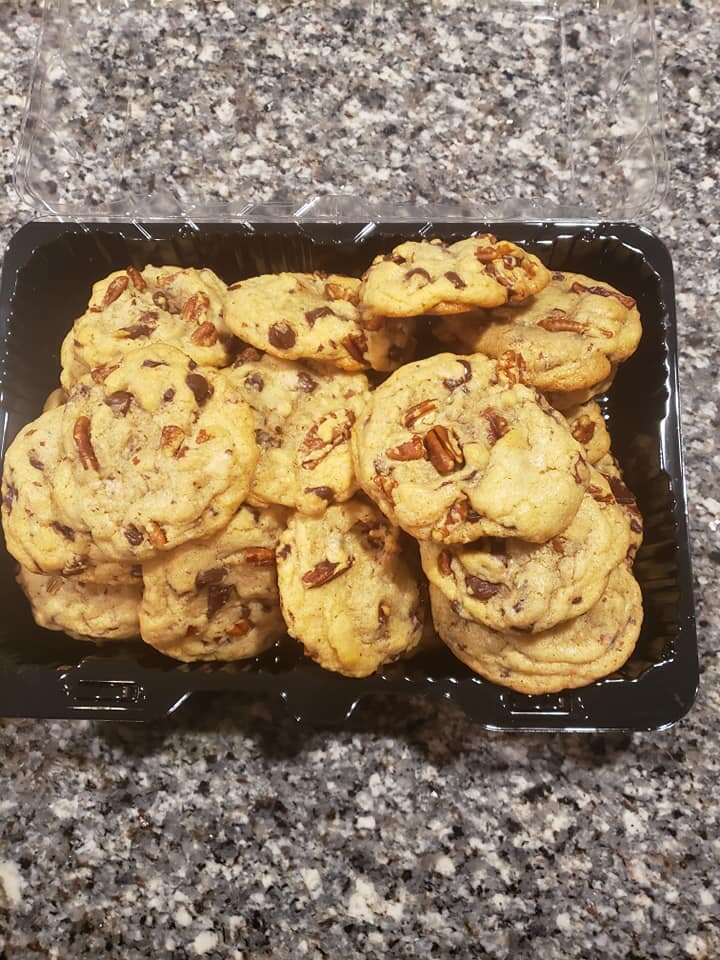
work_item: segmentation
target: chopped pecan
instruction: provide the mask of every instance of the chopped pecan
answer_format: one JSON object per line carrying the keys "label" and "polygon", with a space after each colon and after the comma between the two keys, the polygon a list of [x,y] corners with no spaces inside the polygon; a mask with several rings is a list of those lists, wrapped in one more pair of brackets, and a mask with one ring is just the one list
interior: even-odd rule
{"label": "chopped pecan", "polygon": [[173,315],[180,314],[181,311],[177,304],[172,300],[168,296],[164,291],[156,291],[153,295],[153,302],[157,307],[166,312]]}
{"label": "chopped pecan", "polygon": [[215,345],[218,339],[218,332],[212,321],[206,321],[195,328],[190,338],[192,343],[199,346],[208,347]]}
{"label": "chopped pecan", "polygon": [[416,422],[428,413],[437,409],[436,401],[428,399],[413,405],[406,411],[404,418],[404,424],[408,429],[412,429]]}
{"label": "chopped pecan", "polygon": [[185,322],[199,325],[203,316],[208,310],[210,306],[210,298],[203,292],[197,292],[188,298],[183,307],[181,313],[181,319]]}
{"label": "chopped pecan", "polygon": [[425,435],[424,443],[430,460],[437,472],[443,475],[448,474],[464,464],[465,460],[460,446],[456,440],[444,426],[437,425]]}
{"label": "chopped pecan", "polygon": [[75,541],[75,532],[72,528],[57,521],[51,521],[51,527],[67,540],[73,542]]}
{"label": "chopped pecan", "polygon": [[251,619],[243,619],[236,622],[228,631],[229,635],[235,637],[241,637],[246,635],[251,630],[253,625]]}
{"label": "chopped pecan", "polygon": [[573,475],[575,480],[578,484],[582,484],[586,483],[589,476],[589,469],[586,460],[581,456],[579,454],[573,466]]}
{"label": "chopped pecan", "polygon": [[525,374],[526,366],[523,356],[512,350],[508,350],[503,353],[497,361],[497,368],[498,379],[504,379],[510,385],[514,385],[518,383],[526,384]]}
{"label": "chopped pecan", "polygon": [[147,533],[149,541],[158,549],[160,549],[167,544],[167,538],[164,529],[159,524],[154,521],[149,521],[147,525]]}
{"label": "chopped pecan", "polygon": [[406,258],[394,253],[390,253],[378,258],[375,262],[379,262],[383,261],[387,262],[391,262],[397,265],[403,265],[407,262]]}
{"label": "chopped pecan", "polygon": [[292,551],[291,544],[285,544],[276,551],[276,555],[278,559],[283,560],[289,556]]}
{"label": "chopped pecan", "polygon": [[494,240],[490,240],[490,246],[484,245],[478,245],[475,251],[475,256],[478,261],[485,264],[488,264],[499,257],[499,253],[494,244],[498,241]]}
{"label": "chopped pecan", "polygon": [[324,560],[320,562],[313,568],[305,573],[302,578],[303,583],[309,588],[314,588],[325,584],[333,580],[351,568],[354,561],[354,557],[349,557],[345,563]]}
{"label": "chopped pecan", "polygon": [[122,531],[126,539],[131,546],[138,546],[144,541],[144,533],[134,524],[130,524]]}
{"label": "chopped pecan", "polygon": [[569,318],[564,310],[556,308],[551,311],[546,317],[539,321],[538,326],[550,332],[571,332],[580,333],[584,332],[586,328],[584,324]]}
{"label": "chopped pecan", "polygon": [[595,430],[595,423],[588,415],[581,415],[572,427],[571,432],[575,440],[582,444],[587,444],[592,440]]}
{"label": "chopped pecan", "polygon": [[184,443],[185,437],[185,433],[179,426],[173,425],[167,425],[162,428],[161,437],[161,447],[168,456],[176,456]]}
{"label": "chopped pecan", "polygon": [[203,444],[209,441],[213,438],[213,435],[209,433],[204,429],[200,429],[196,437],[196,444]]}
{"label": "chopped pecan", "polygon": [[491,446],[492,446],[509,431],[510,428],[506,419],[496,411],[489,407],[483,410],[481,415],[486,421],[488,425],[488,439]]}
{"label": "chopped pecan", "polygon": [[491,582],[472,575],[465,576],[465,583],[469,594],[475,598],[482,601],[486,601],[490,599],[502,589],[502,584]]}
{"label": "chopped pecan", "polygon": [[275,560],[275,553],[273,549],[265,547],[247,547],[243,549],[243,556],[247,563],[257,566],[266,566],[274,564]]}
{"label": "chopped pecan", "polygon": [[425,447],[421,436],[414,434],[410,440],[404,442],[393,448],[387,450],[387,457],[392,460],[399,461],[408,461],[417,460],[425,458]]}
{"label": "chopped pecan", "polygon": [[63,579],[61,576],[53,576],[48,578],[45,584],[45,592],[52,595],[58,591],[62,587]]}
{"label": "chopped pecan", "polygon": [[199,374],[193,372],[188,374],[185,379],[186,384],[193,394],[199,406],[203,406],[209,397],[212,396],[213,389],[205,377]]}
{"label": "chopped pecan", "polygon": [[638,534],[642,533],[643,529],[641,522],[637,519],[633,518],[630,523],[630,528],[634,533]]}
{"label": "chopped pecan", "polygon": [[105,366],[100,366],[93,369],[90,372],[91,377],[96,384],[102,384],[109,374],[115,370],[116,370],[118,365],[107,365]]}
{"label": "chopped pecan", "polygon": [[357,529],[364,534],[370,547],[376,549],[384,547],[388,530],[387,524],[380,520],[376,521],[367,521],[359,520],[354,524],[352,530]]}
{"label": "chopped pecan", "polygon": [[105,399],[105,404],[110,407],[114,414],[123,416],[127,415],[134,397],[133,393],[123,390],[119,390],[108,395]]}
{"label": "chopped pecan", "polygon": [[252,362],[256,362],[262,359],[263,353],[255,348],[245,344],[238,339],[237,341],[236,358],[233,365],[237,367],[245,363]]}
{"label": "chopped pecan", "polygon": [[375,469],[375,473],[373,477],[373,482],[376,487],[381,490],[390,502],[393,503],[393,493],[398,484],[382,467],[381,461],[376,460],[374,464]]}
{"label": "chopped pecan", "polygon": [[598,285],[588,286],[576,281],[571,285],[571,292],[580,294],[584,293],[588,293],[600,296],[614,298],[620,302],[626,309],[631,309],[636,306],[636,300],[629,296],[623,294],[618,291],[612,290]]}
{"label": "chopped pecan", "polygon": [[128,267],[126,271],[135,289],[141,292],[146,289],[147,285],[140,271],[133,267]]}
{"label": "chopped pecan", "polygon": [[92,444],[90,434],[90,419],[86,416],[81,416],[76,420],[73,430],[73,439],[78,452],[83,469],[87,470],[90,467],[97,472],[99,472],[99,465]]}
{"label": "chopped pecan", "polygon": [[109,284],[102,301],[102,309],[105,309],[118,299],[127,288],[129,283],[129,276],[117,277]]}
{"label": "chopped pecan", "polygon": [[503,254],[502,259],[503,265],[508,269],[516,269],[520,265],[521,261],[519,258],[508,254]]}
{"label": "chopped pecan", "polygon": [[309,326],[313,328],[317,320],[325,316],[335,316],[333,310],[328,307],[319,307],[305,312],[305,318]]}
{"label": "chopped pecan", "polygon": [[467,286],[466,282],[459,276],[459,274],[453,271],[449,271],[444,274],[445,278],[449,280],[453,285],[456,289],[462,289]]}
{"label": "chopped pecan", "polygon": [[564,553],[564,547],[567,542],[567,538],[560,536],[555,536],[550,542],[553,551],[561,555]]}
{"label": "chopped pecan", "polygon": [[443,576],[447,576],[451,575],[452,569],[451,565],[452,555],[448,550],[442,550],[438,556],[438,569]]}
{"label": "chopped pecan", "polygon": [[496,263],[490,262],[485,265],[485,272],[496,280],[500,285],[509,290],[512,295],[513,289],[513,282],[503,274]]}
{"label": "chopped pecan", "polygon": [[462,386],[470,381],[472,377],[472,370],[469,362],[461,358],[457,358],[457,363],[463,367],[465,372],[460,378],[454,379],[444,379],[443,383],[447,390],[452,391]]}
{"label": "chopped pecan", "polygon": [[417,267],[406,272],[405,276],[405,280],[408,281],[414,276],[418,276],[425,280],[427,284],[433,282],[430,274],[425,268]]}
{"label": "chopped pecan", "polygon": [[[328,414],[315,424],[307,433],[300,447],[301,454],[305,457],[301,462],[302,466],[312,470],[334,449],[349,440],[355,416],[352,410],[344,410]],[[330,425],[330,436],[325,436],[322,432],[326,425]],[[344,421],[338,418],[344,414]],[[332,425],[331,421],[338,421]]]}
{"label": "chopped pecan", "polygon": [[368,343],[366,335],[362,332],[358,334],[348,334],[341,342],[349,354],[359,363],[365,363],[364,355],[368,347]]}
{"label": "chopped pecan", "polygon": [[354,305],[358,304],[359,300],[357,291],[338,283],[332,282],[325,283],[324,293],[327,298],[331,300],[344,300]]}
{"label": "chopped pecan", "polygon": [[363,321],[363,325],[365,329],[372,332],[376,332],[382,329],[386,321],[386,317],[368,312],[364,312],[362,317]]}
{"label": "chopped pecan", "polygon": [[485,232],[487,233],[480,234],[475,238],[478,240],[485,240],[489,243],[493,245],[498,243],[497,237],[493,234],[489,232]]}
{"label": "chopped pecan", "polygon": [[223,566],[213,568],[198,572],[195,579],[195,585],[198,590],[208,586],[220,584],[224,579],[227,574],[227,568]]}
{"label": "chopped pecan", "polygon": [[293,328],[285,321],[279,321],[270,326],[268,332],[268,339],[271,344],[278,349],[287,350],[292,348],[296,341],[296,334]]}
{"label": "chopped pecan", "polygon": [[455,501],[448,510],[446,517],[446,524],[453,525],[457,523],[465,522],[468,518],[469,509],[470,509],[468,498],[462,498]]}

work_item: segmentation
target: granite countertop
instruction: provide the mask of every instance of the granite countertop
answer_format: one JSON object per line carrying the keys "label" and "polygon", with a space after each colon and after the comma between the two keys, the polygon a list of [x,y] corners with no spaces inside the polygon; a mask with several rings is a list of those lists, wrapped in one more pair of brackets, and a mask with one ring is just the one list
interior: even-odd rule
{"label": "granite countertop", "polygon": [[[716,328],[719,285],[720,78],[714,53],[720,46],[720,25],[714,0],[656,0],[672,184],[668,197],[647,223],[670,245],[677,273],[683,418],[702,673],[700,696],[690,715],[670,731],[641,735],[502,736],[481,731],[447,705],[377,703],[345,731],[303,732],[258,704],[245,706],[225,697],[204,698],[153,728],[78,722],[0,721],[0,960],[174,957],[243,958],[450,957],[467,958],[609,958],[713,960],[720,955],[718,770],[720,759],[718,592],[720,503],[716,480],[720,466],[720,345]],[[11,174],[39,17],[38,2],[6,0],[0,11],[0,160],[5,187],[0,199],[3,241],[31,214],[12,191]],[[80,40],[94,31],[91,19],[77,32]]]}

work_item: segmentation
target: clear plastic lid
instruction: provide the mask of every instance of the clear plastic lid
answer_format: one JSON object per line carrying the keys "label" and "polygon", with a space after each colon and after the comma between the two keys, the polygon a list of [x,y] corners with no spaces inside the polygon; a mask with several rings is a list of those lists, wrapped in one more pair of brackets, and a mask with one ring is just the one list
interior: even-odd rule
{"label": "clear plastic lid", "polygon": [[666,178],[651,0],[342,0],[195,0],[47,0],[17,172],[17,188],[55,217],[87,219],[107,218],[217,220],[287,219],[372,220],[469,217],[481,219],[534,218],[641,219],[660,201]]}

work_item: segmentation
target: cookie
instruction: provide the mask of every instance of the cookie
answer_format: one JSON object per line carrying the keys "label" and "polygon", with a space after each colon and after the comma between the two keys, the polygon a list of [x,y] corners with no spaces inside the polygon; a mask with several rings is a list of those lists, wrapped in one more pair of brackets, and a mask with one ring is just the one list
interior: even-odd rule
{"label": "cookie", "polygon": [[596,468],[605,478],[608,482],[616,500],[622,509],[629,529],[629,546],[626,557],[628,563],[632,564],[643,541],[643,519],[635,496],[625,483],[619,464],[613,455],[608,453],[596,463]]}
{"label": "cookie", "polygon": [[585,496],[573,520],[562,532],[546,544],[532,544],[521,540],[484,538],[469,544],[443,546],[429,542],[421,543],[421,555],[424,572],[432,584],[444,594],[460,617],[478,622],[494,630],[530,633],[539,633],[584,613],[597,602],[605,589],[612,570],[625,559],[630,542],[628,525],[622,507],[617,504],[606,479],[596,471],[592,471]]}
{"label": "cookie", "polygon": [[57,388],[49,394],[44,403],[42,410],[43,413],[57,408],[63,406],[67,398],[67,392],[62,388]]}
{"label": "cookie", "polygon": [[431,586],[432,611],[436,629],[453,654],[476,673],[488,680],[521,693],[533,695],[554,693],[587,685],[620,669],[632,654],[641,629],[643,614],[640,588],[627,567],[622,563],[612,573],[606,589],[599,601],[585,614],[542,633],[524,637],[492,630],[485,626],[462,618],[453,611],[450,601],[435,587]]}
{"label": "cookie", "polygon": [[147,266],[141,271],[131,267],[124,271],[117,271],[94,285],[87,311],[75,321],[61,348],[61,383],[67,390],[83,376],[95,370],[97,378],[137,347],[165,343],[181,349],[200,365],[221,367],[229,363],[232,338],[224,320],[226,285],[210,269]]}
{"label": "cookie", "polygon": [[370,330],[363,325],[358,304],[360,281],[355,278],[317,273],[283,273],[255,277],[233,284],[229,289],[226,308],[228,325],[236,335],[254,347],[282,359],[310,359],[327,363],[348,371],[357,371],[370,368],[380,371],[393,370],[410,357],[414,346],[414,325],[406,320],[376,321]]}
{"label": "cookie", "polygon": [[83,580],[111,584],[132,582],[132,572],[129,565],[110,562],[98,549],[87,532],[61,520],[54,494],[54,477],[64,456],[61,439],[62,407],[46,412],[22,429],[6,451],[1,489],[2,505],[2,522],[7,550],[28,571],[38,574],[58,574],[66,576],[82,576]]}
{"label": "cookie", "polygon": [[617,365],[612,365],[610,373],[607,378],[587,388],[565,392],[544,391],[545,397],[554,408],[564,413],[574,408],[582,405],[607,392],[612,385],[617,371]]}
{"label": "cookie", "polygon": [[330,506],[321,518],[292,515],[277,551],[278,579],[282,609],[290,634],[302,643],[306,654],[326,669],[354,677],[368,676],[384,665],[414,651],[422,639],[424,614],[423,593],[418,571],[403,545],[400,533],[370,504],[355,498],[344,504]]}
{"label": "cookie", "polygon": [[567,409],[563,413],[569,424],[572,436],[584,447],[587,460],[591,464],[595,464],[610,451],[611,439],[600,407],[593,400]]}
{"label": "cookie", "polygon": [[610,376],[612,366],[630,357],[637,347],[642,332],[640,316],[634,300],[605,283],[601,283],[579,274],[555,272],[548,286],[523,303],[444,320],[437,325],[435,333],[441,341],[464,353],[481,352],[496,358],[510,349],[524,359],[526,380],[541,390],[565,393],[594,387]]}
{"label": "cookie", "polygon": [[360,289],[360,299],[367,316],[411,317],[423,314],[439,315],[464,313],[476,307],[491,308],[510,302],[515,303],[541,291],[549,282],[550,274],[538,258],[507,241],[499,241],[489,233],[448,245],[439,240],[402,243],[389,254],[377,257],[364,275]]}
{"label": "cookie", "polygon": [[368,382],[364,374],[344,372],[308,362],[279,360],[250,347],[242,351],[233,367],[225,371],[233,384],[241,390],[255,417],[255,437],[261,454],[248,497],[257,505],[280,504],[311,515],[322,513],[328,505],[349,499],[358,488],[350,447],[351,428],[368,399]]}
{"label": "cookie", "polygon": [[98,384],[91,376],[80,379],[61,411],[64,457],[54,475],[54,491],[61,523],[89,532],[96,545],[110,559],[135,562],[147,560],[155,554],[215,533],[229,522],[248,492],[258,457],[252,411],[222,372],[199,367],[177,348],[159,344],[134,350]]}
{"label": "cookie", "polygon": [[520,382],[520,371],[509,356],[498,363],[481,355],[459,358],[451,354],[442,354],[404,366],[376,389],[353,429],[352,444],[358,480],[365,491],[395,524],[419,539],[451,543],[472,541],[482,536],[515,537],[542,543],[564,530],[582,502],[588,468],[581,446],[572,438],[566,421],[533,389]]}
{"label": "cookie", "polygon": [[225,661],[253,657],[264,651],[286,632],[279,605],[275,559],[275,549],[287,515],[281,507],[261,510],[242,505],[225,529],[202,541],[188,543],[143,564],[144,593],[140,609],[140,627],[143,640],[163,653],[182,661],[208,660]]}
{"label": "cookie", "polygon": [[21,567],[16,580],[30,602],[35,622],[46,629],[60,631],[75,639],[101,641],[119,641],[134,638],[139,635],[138,611],[142,592],[142,579],[137,579],[129,584],[111,585],[104,583],[87,583],[76,577],[68,578],[56,575],[48,576],[34,573]]}

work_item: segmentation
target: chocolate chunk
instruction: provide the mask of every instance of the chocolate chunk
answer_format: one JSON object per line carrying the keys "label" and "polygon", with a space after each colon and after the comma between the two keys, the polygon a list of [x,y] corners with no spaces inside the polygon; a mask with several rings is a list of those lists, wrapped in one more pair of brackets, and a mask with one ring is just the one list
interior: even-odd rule
{"label": "chocolate chunk", "polygon": [[40,471],[44,471],[44,464],[37,456],[36,451],[31,451],[28,456],[28,460],[32,467]]}
{"label": "chocolate chunk", "polygon": [[300,371],[297,376],[298,386],[303,392],[310,393],[314,392],[318,385],[317,381],[303,371]]}
{"label": "chocolate chunk", "polygon": [[202,375],[195,373],[191,373],[186,376],[185,381],[186,384],[192,392],[199,406],[203,406],[207,400],[213,393],[213,389],[207,380]]}
{"label": "chocolate chunk", "polygon": [[156,368],[162,366],[168,365],[165,362],[152,360],[153,359],[147,359],[142,363],[142,367],[147,368]]}
{"label": "chocolate chunk", "polygon": [[163,401],[170,402],[174,397],[176,392],[174,388],[168,388],[163,394]]}
{"label": "chocolate chunk", "polygon": [[500,591],[503,585],[487,581],[472,575],[467,575],[465,579],[466,587],[471,596],[482,601],[488,600]]}
{"label": "chocolate chunk", "polygon": [[244,383],[247,387],[261,393],[264,388],[264,379],[260,373],[252,373],[245,377]]}
{"label": "chocolate chunk", "polygon": [[113,393],[107,396],[104,401],[112,410],[115,415],[120,415],[125,416],[128,412],[134,398],[133,394],[127,391],[121,390]]}
{"label": "chocolate chunk", "polygon": [[444,274],[445,278],[449,280],[457,289],[462,289],[467,286],[466,282],[454,271],[451,271]]}
{"label": "chocolate chunk", "polygon": [[225,585],[211,584],[208,588],[207,618],[210,619],[229,601],[232,595],[236,592],[234,587]]}
{"label": "chocolate chunk", "polygon": [[414,276],[419,276],[425,279],[429,283],[433,282],[431,276],[428,271],[423,268],[413,268],[405,274],[405,280],[408,281]]}
{"label": "chocolate chunk", "polygon": [[72,528],[57,521],[52,521],[51,524],[52,528],[56,530],[59,534],[69,541],[73,542],[75,539],[75,532]]}
{"label": "chocolate chunk", "polygon": [[125,537],[131,546],[138,546],[144,541],[144,534],[138,527],[133,524],[129,524],[123,531]]}
{"label": "chocolate chunk", "polygon": [[195,581],[196,588],[199,590],[207,586],[220,584],[227,574],[227,568],[222,566],[199,572],[196,576]]}
{"label": "chocolate chunk", "polygon": [[319,486],[317,487],[309,487],[304,489],[304,493],[311,493],[323,500],[329,503],[332,503],[334,499],[334,491],[329,486]]}
{"label": "chocolate chunk", "polygon": [[311,328],[314,326],[317,319],[327,316],[335,316],[334,312],[328,307],[320,307],[305,312],[305,318]]}
{"label": "chocolate chunk", "polygon": [[268,339],[270,343],[278,349],[287,350],[292,348],[296,341],[296,334],[293,328],[287,322],[282,321],[271,324],[268,333]]}
{"label": "chocolate chunk", "polygon": [[620,478],[608,475],[607,479],[615,499],[618,504],[625,505],[635,504],[636,500],[634,495]]}
{"label": "chocolate chunk", "polygon": [[448,390],[452,391],[462,386],[470,381],[472,377],[472,370],[469,362],[461,358],[457,358],[457,362],[464,368],[465,372],[463,376],[457,379],[447,379],[443,380],[444,385]]}

